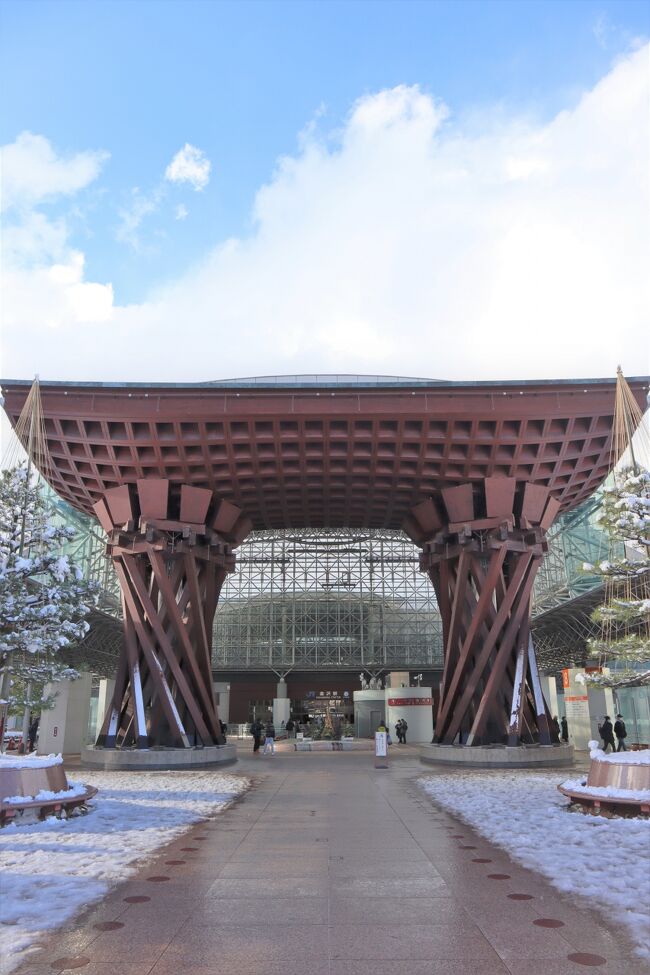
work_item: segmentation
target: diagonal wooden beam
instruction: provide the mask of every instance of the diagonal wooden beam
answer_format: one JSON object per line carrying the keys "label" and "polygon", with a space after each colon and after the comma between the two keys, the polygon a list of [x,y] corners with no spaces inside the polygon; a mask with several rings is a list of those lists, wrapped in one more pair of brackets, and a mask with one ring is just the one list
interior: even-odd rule
{"label": "diagonal wooden beam", "polygon": [[[200,669],[195,651],[176,602],[176,594],[173,590],[166,572],[164,560],[159,552],[150,549],[149,557],[153,572],[167,610],[169,620],[183,651],[182,662],[186,664],[189,671],[203,707],[202,714],[213,739],[220,737],[220,729],[217,722],[216,711],[211,682],[207,687],[203,675]],[[189,708],[189,700],[186,703]]]}
{"label": "diagonal wooden beam", "polygon": [[[502,682],[503,676],[512,648],[519,637],[522,625],[527,618],[530,596],[541,557],[529,555],[522,557],[521,562],[524,566],[524,577],[517,588],[516,603],[513,607],[513,613],[503,634],[498,653],[483,691],[482,697],[466,744],[471,745],[482,732],[491,699]],[[514,576],[507,593],[514,588]],[[527,627],[524,632],[527,634]]]}
{"label": "diagonal wooden beam", "polygon": [[212,738],[204,720],[203,716],[177,658],[172,645],[154,607],[151,603],[144,581],[140,573],[139,562],[137,558],[125,556],[122,561],[135,595],[138,600],[162,654],[170,669],[179,692],[192,718],[195,727],[204,745],[212,744]]}
{"label": "diagonal wooden beam", "polygon": [[160,696],[162,706],[172,734],[185,747],[190,747],[190,743],[169,687],[151,635],[148,631],[139,613],[139,602],[132,588],[132,577],[121,559],[115,561],[114,565],[131,617],[135,631],[148,663],[149,669],[157,691]]}
{"label": "diagonal wooden beam", "polygon": [[532,554],[524,553],[519,560],[509,584],[504,598],[495,616],[488,635],[478,655],[474,668],[462,693],[459,700],[455,701],[449,726],[443,739],[448,743],[452,743],[466,714],[469,703],[476,692],[480,681],[501,636],[505,625],[527,573],[532,560]]}
{"label": "diagonal wooden beam", "polygon": [[485,621],[493,604],[493,597],[498,578],[501,572],[506,553],[505,547],[501,547],[493,552],[491,556],[487,574],[484,576],[478,598],[472,612],[472,616],[449,684],[445,686],[445,701],[439,713],[440,733],[443,733],[462,677],[465,672],[481,628]]}

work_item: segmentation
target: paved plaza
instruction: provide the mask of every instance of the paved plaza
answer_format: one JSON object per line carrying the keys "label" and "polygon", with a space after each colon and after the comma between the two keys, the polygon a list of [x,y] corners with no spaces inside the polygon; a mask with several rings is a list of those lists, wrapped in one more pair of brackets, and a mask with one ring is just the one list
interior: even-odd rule
{"label": "paved plaza", "polygon": [[280,751],[274,756],[255,758],[244,750],[235,771],[252,777],[252,790],[216,819],[198,825],[161,851],[142,871],[46,944],[45,949],[18,970],[23,975],[75,970],[91,975],[175,975],[181,971],[202,975],[481,975],[566,975],[591,968],[609,975],[640,975],[649,969],[635,957],[624,935],[587,908],[577,905],[429,801],[417,786],[417,776],[434,773],[420,764],[416,747],[408,746],[391,758],[389,770],[375,770],[372,753],[299,753]]}

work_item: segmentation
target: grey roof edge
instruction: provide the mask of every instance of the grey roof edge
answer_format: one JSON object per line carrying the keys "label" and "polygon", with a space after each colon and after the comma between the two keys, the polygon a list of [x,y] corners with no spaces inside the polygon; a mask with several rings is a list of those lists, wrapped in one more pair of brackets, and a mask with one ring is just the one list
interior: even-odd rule
{"label": "grey roof edge", "polygon": [[[615,385],[616,377],[508,380],[441,380],[409,377],[377,376],[365,376],[353,374],[315,374],[311,376],[306,374],[299,376],[268,376],[198,382],[121,382],[41,380],[39,385],[44,388],[99,389],[187,390],[242,389],[287,390],[329,388],[350,389],[369,388],[439,389],[514,388],[600,386]],[[0,379],[0,388],[31,386],[33,379]],[[628,384],[650,386],[650,376],[626,377]]]}

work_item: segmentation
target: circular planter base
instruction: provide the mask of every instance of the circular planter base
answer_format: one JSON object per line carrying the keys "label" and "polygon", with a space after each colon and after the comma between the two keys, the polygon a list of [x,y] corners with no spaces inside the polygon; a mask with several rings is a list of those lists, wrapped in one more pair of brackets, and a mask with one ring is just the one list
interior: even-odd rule
{"label": "circular planter base", "polygon": [[115,749],[86,746],[81,753],[81,767],[106,770],[157,771],[178,770],[194,770],[218,767],[237,762],[236,746],[231,744],[219,746],[210,746],[203,748],[187,748]]}
{"label": "circular planter base", "polygon": [[444,765],[474,768],[553,768],[572,766],[574,758],[574,747],[568,744],[547,746],[534,745],[530,746],[525,745],[513,747],[497,745],[477,746],[449,745],[430,744],[421,747],[420,758],[422,762],[439,766]]}

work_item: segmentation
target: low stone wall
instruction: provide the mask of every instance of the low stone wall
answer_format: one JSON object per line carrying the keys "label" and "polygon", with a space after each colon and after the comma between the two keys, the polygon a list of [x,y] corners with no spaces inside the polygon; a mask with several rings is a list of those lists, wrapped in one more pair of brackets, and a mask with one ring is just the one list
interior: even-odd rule
{"label": "low stone wall", "polygon": [[160,771],[173,770],[194,770],[212,768],[237,762],[236,746],[232,743],[227,745],[185,749],[179,748],[125,749],[104,749],[93,746],[86,746],[81,753],[81,767],[106,770]]}
{"label": "low stone wall", "polygon": [[474,746],[429,744],[421,747],[420,752],[421,761],[429,764],[438,765],[460,766],[474,768],[497,768],[572,767],[574,760],[574,747],[568,744],[547,746],[539,745],[509,747],[500,745]]}
{"label": "low stone wall", "polygon": [[374,750],[374,743],[369,741],[349,740],[336,741],[320,740],[313,741],[308,739],[301,741],[295,741],[295,751],[340,751],[363,750],[365,751]]}

